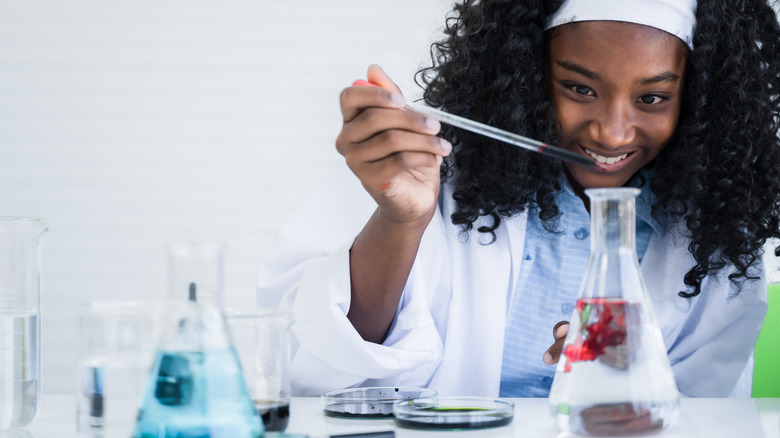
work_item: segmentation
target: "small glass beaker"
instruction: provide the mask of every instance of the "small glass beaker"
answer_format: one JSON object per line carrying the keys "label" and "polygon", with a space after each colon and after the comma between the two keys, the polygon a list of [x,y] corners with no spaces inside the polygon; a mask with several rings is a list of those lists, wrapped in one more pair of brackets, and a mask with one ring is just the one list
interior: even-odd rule
{"label": "small glass beaker", "polygon": [[290,366],[291,362],[290,341],[290,328],[293,322],[291,313],[274,309],[262,309],[245,311],[229,309],[225,312],[233,344],[238,354],[253,401],[267,431],[284,431],[289,421],[290,411]]}
{"label": "small glass beaker", "polygon": [[99,300],[84,303],[79,316],[78,357],[77,428],[80,434],[99,437],[128,437],[132,432],[143,392],[156,350],[165,308],[162,302],[146,302]]}
{"label": "small glass beaker", "polygon": [[590,200],[591,222],[591,250],[588,264],[554,379],[549,399],[560,429],[565,432],[595,435],[640,434],[662,429],[670,425],[677,416],[679,396],[661,333],[656,321],[639,265],[635,247],[635,199],[640,191],[634,188],[585,189]]}
{"label": "small glass beaker", "polygon": [[21,217],[0,217],[0,370],[0,430],[9,430],[27,425],[36,417],[40,402],[40,293],[41,263],[39,239],[47,230],[44,219]]}
{"label": "small glass beaker", "polygon": [[237,354],[231,342],[221,304],[223,256],[222,245],[206,245],[195,242],[169,245],[169,291],[168,314],[162,330],[153,364],[137,420],[133,438],[168,438],[191,437],[229,438],[261,438],[264,432],[263,423],[252,402]]}

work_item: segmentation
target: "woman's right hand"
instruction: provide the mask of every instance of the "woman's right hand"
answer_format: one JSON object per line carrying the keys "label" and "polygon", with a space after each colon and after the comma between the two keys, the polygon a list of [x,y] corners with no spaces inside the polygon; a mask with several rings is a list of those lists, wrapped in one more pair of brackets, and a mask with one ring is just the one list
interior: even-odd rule
{"label": "woman's right hand", "polygon": [[380,214],[387,220],[400,224],[416,224],[426,226],[434,212],[440,188],[440,166],[443,158],[452,151],[451,143],[436,136],[440,129],[439,122],[409,111],[401,110],[405,102],[400,90],[378,66],[373,65],[368,68],[367,80],[380,86],[355,86],[345,89],[341,94],[342,129],[336,141],[337,150],[346,158],[346,162],[378,205]]}

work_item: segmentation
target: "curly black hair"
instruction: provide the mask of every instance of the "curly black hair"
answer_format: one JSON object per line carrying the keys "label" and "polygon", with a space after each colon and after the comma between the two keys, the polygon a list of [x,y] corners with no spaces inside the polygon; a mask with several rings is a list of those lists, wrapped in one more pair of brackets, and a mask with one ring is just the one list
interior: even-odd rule
{"label": "curly black hair", "polygon": [[[678,294],[689,298],[700,294],[703,277],[732,265],[729,277],[739,294],[742,279],[756,279],[754,267],[768,238],[780,237],[780,141],[777,134],[780,123],[780,28],[776,14],[766,0],[699,0],[696,12],[697,23],[686,69],[685,94],[676,133],[655,161],[656,171],[649,187],[660,201],[655,211],[664,210],[685,222],[690,238],[689,250],[697,263],[683,278],[689,289]],[[463,116],[553,144],[557,137],[554,107],[547,91],[547,44],[546,19],[560,7],[561,0],[461,0],[447,18],[444,39],[431,46],[431,65],[418,71],[416,80],[424,89],[425,103]],[[441,135],[455,145],[454,153],[442,164],[442,181],[453,179],[456,208],[450,220],[468,232],[480,216],[491,216],[493,225],[480,227],[477,231],[494,235],[503,218],[522,212],[533,203],[546,229],[554,232],[560,213],[555,202],[562,165],[557,161],[444,125]]]}

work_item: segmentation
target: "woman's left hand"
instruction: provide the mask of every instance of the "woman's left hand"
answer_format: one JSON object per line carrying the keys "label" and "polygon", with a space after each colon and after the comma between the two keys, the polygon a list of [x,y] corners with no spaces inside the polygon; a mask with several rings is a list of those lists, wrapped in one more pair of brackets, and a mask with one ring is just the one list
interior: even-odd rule
{"label": "woman's left hand", "polygon": [[565,339],[568,332],[569,325],[569,321],[560,321],[553,327],[553,334],[555,341],[553,345],[544,353],[543,358],[544,363],[550,365],[556,364],[559,360]]}

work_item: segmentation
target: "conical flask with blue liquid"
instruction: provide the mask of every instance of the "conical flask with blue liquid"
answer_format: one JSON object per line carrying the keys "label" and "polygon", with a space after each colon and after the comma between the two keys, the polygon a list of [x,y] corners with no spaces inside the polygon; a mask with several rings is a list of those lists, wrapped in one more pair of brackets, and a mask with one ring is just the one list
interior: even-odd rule
{"label": "conical flask with blue liquid", "polygon": [[169,294],[169,310],[138,416],[133,438],[263,438],[264,430],[263,423],[252,402],[237,355],[230,340],[222,306],[222,281],[223,247],[193,243],[168,245]]}

